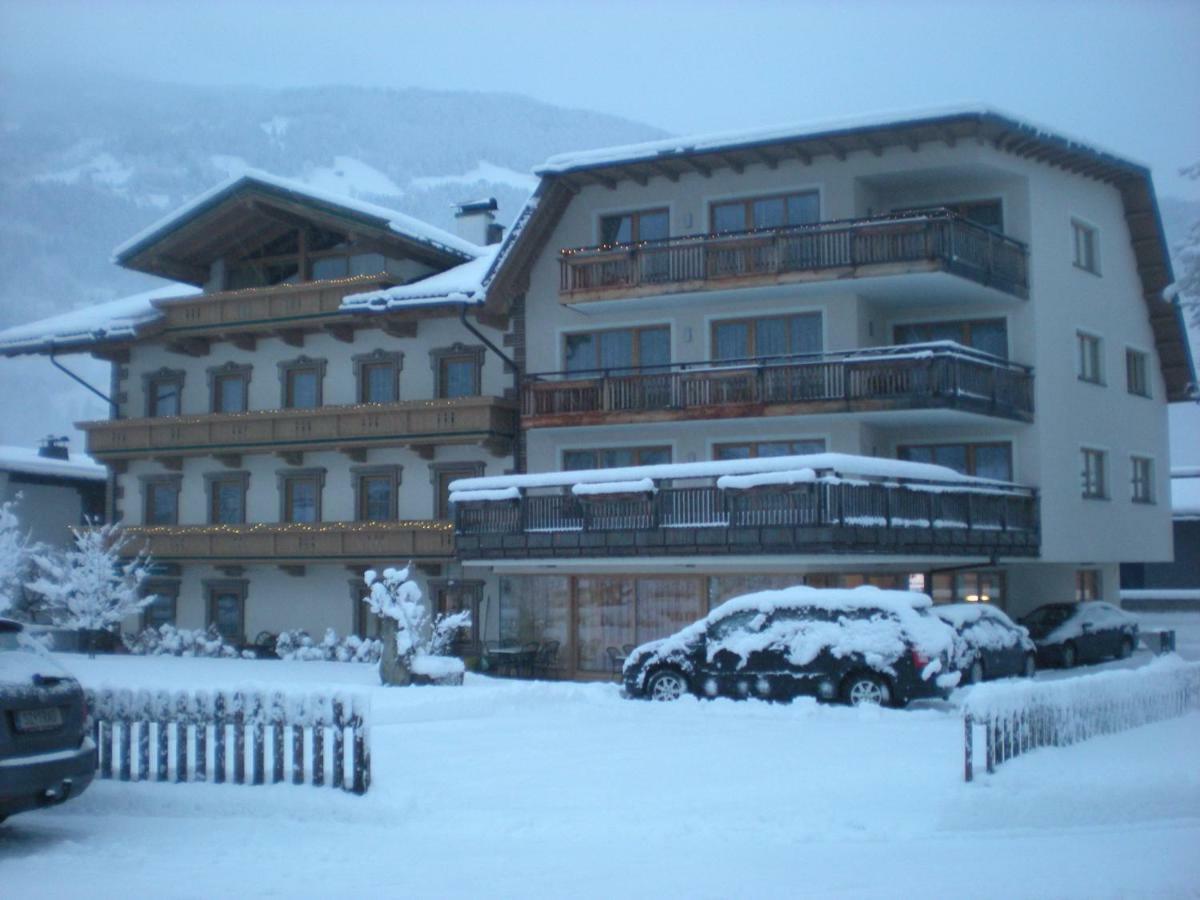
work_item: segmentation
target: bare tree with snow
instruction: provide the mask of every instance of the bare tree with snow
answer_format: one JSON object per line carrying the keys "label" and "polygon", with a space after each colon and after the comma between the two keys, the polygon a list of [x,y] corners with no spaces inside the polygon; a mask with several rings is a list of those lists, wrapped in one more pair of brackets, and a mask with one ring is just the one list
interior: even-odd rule
{"label": "bare tree with snow", "polygon": [[25,586],[41,596],[42,604],[54,623],[66,628],[87,631],[89,638],[89,653],[94,649],[93,639],[96,632],[109,630],[153,601],[154,595],[142,596],[140,588],[148,574],[150,559],[144,551],[139,551],[127,561],[122,562],[122,555],[131,540],[118,523],[73,530],[74,547],[62,551],[34,553],[31,559],[41,575]]}
{"label": "bare tree with snow", "polygon": [[[386,684],[405,685],[411,683],[413,674],[445,675],[449,667],[445,665],[431,665],[427,659],[445,655],[456,631],[470,626],[470,614],[466,611],[431,618],[423,600],[420,588],[410,577],[411,563],[402,569],[387,568],[381,573],[369,569],[364,575],[364,582],[370,592],[364,601],[373,613],[381,618],[383,643],[380,671],[381,680]],[[454,660],[458,673],[462,671],[461,661]]]}
{"label": "bare tree with snow", "polygon": [[15,606],[19,598],[21,587],[27,575],[33,549],[28,533],[23,530],[17,513],[17,500],[0,503],[0,615],[4,615]]}

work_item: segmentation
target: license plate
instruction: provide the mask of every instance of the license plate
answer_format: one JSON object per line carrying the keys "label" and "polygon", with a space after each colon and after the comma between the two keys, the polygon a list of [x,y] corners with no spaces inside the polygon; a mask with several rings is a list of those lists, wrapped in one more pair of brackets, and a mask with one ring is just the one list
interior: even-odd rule
{"label": "license plate", "polygon": [[63,723],[62,711],[57,706],[37,709],[21,710],[15,711],[15,726],[18,731],[25,732],[47,731],[62,727]]}

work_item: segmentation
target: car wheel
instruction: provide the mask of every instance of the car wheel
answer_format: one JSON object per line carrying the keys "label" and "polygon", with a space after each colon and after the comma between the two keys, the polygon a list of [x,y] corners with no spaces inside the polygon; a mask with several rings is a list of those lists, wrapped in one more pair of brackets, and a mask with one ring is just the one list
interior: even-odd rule
{"label": "car wheel", "polygon": [[845,702],[853,706],[860,706],[871,705],[880,706],[888,704],[891,698],[890,690],[887,684],[879,677],[866,673],[857,673],[852,675],[844,682],[842,694]]}
{"label": "car wheel", "polygon": [[1024,660],[1022,671],[1023,677],[1032,678],[1036,675],[1036,657],[1032,654],[1028,654]]}
{"label": "car wheel", "polygon": [[1066,643],[1063,647],[1061,653],[1062,664],[1064,668],[1073,668],[1077,662],[1077,652],[1074,643]]}
{"label": "car wheel", "polygon": [[971,684],[980,684],[984,679],[984,671],[982,662],[977,659],[971,665],[968,671],[967,683]]}
{"label": "car wheel", "polygon": [[680,699],[688,690],[687,680],[683,674],[673,669],[663,669],[651,675],[647,682],[647,695],[651,700],[667,702]]}
{"label": "car wheel", "polygon": [[1133,654],[1133,643],[1129,637],[1123,638],[1119,649],[1117,659],[1127,659]]}

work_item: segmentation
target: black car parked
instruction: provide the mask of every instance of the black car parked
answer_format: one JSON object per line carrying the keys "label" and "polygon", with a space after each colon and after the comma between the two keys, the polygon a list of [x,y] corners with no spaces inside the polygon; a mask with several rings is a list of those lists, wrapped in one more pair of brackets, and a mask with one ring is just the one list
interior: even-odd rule
{"label": "black car parked", "polygon": [[19,641],[21,624],[0,619],[0,821],[15,813],[57,804],[78,795],[88,787],[95,772],[95,746],[85,733],[86,710],[83,692],[78,682],[47,658],[21,648]]}
{"label": "black car parked", "polygon": [[954,631],[926,611],[931,604],[925,595],[863,587],[850,590],[824,590],[800,587],[750,594],[727,601],[703,619],[664,639],[641,645],[630,654],[622,671],[626,696],[672,701],[689,692],[701,696],[787,700],[802,694],[854,704],[893,704],[901,707],[913,699],[946,696],[958,682],[960,674],[949,670]]}
{"label": "black car parked", "polygon": [[964,683],[978,683],[985,680],[1016,676],[1031,677],[1036,673],[1036,647],[1026,628],[1013,622],[1003,611],[985,602],[942,604],[934,607],[933,613],[955,629],[956,635],[953,663],[956,669],[962,673]]}
{"label": "black car parked", "polygon": [[1138,642],[1138,627],[1136,619],[1113,605],[1098,600],[1078,603],[1058,603],[1041,606],[1021,619],[1036,644],[1040,663],[1070,668],[1082,662],[1096,662],[1111,658],[1123,659],[1131,655]]}

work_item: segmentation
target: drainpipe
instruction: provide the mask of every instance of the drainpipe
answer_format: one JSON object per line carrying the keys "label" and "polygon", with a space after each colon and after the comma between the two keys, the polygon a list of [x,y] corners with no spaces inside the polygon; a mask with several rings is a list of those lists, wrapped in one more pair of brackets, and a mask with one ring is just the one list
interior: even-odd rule
{"label": "drainpipe", "polygon": [[119,418],[119,412],[118,407],[114,400],[86,381],[81,377],[64,366],[56,359],[53,343],[50,347],[49,359],[53,366],[67,375],[73,380],[106,402],[110,409],[110,417],[114,419]]}
{"label": "drainpipe", "polygon": [[520,383],[520,371],[515,361],[508,356],[472,324],[468,320],[466,316],[468,304],[464,302],[460,306],[459,316],[461,324],[502,360],[505,364],[511,368],[514,376],[514,387],[517,391],[519,397]]}

